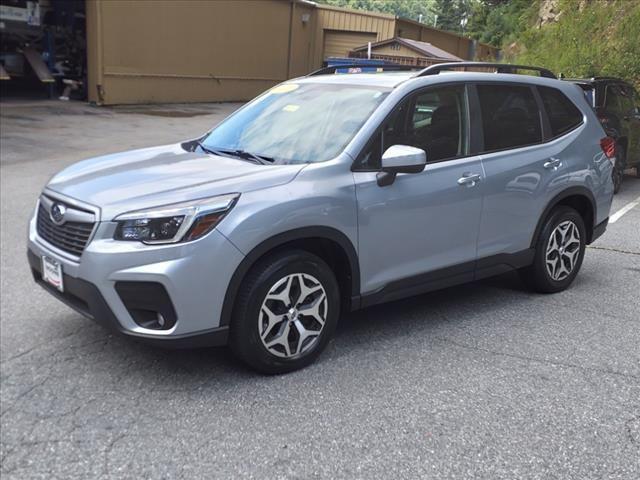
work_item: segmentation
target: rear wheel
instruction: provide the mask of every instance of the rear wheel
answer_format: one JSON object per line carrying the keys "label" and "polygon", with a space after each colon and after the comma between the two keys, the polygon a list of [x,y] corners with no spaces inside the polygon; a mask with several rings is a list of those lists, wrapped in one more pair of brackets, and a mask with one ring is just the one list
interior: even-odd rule
{"label": "rear wheel", "polygon": [[612,174],[612,178],[614,186],[614,194],[616,194],[620,191],[621,187],[624,177],[624,170],[626,162],[625,151],[621,145],[617,144],[616,147],[616,162],[613,169]]}
{"label": "rear wheel", "polygon": [[234,311],[230,334],[230,345],[237,356],[255,370],[269,374],[285,373],[301,368],[313,362],[325,347],[333,335],[340,311],[340,298],[338,284],[332,271],[322,259],[305,251],[297,250],[273,255],[262,261],[252,269],[243,282]]}
{"label": "rear wheel", "polygon": [[576,210],[567,206],[561,206],[554,209],[544,224],[536,243],[534,260],[532,265],[521,271],[522,278],[528,285],[536,291],[544,293],[555,293],[566,289],[573,282],[582,264],[586,243],[586,231],[583,218]]}

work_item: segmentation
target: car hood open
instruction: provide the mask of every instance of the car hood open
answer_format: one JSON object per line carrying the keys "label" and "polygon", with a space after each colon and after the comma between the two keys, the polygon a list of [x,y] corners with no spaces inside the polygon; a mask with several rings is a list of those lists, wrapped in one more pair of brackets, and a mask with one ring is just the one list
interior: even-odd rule
{"label": "car hood open", "polygon": [[123,212],[158,206],[228,193],[246,192],[281,185],[289,182],[304,168],[304,164],[290,165],[261,165],[238,159],[186,151],[179,143],[103,156],[79,162],[63,170],[52,178],[46,188],[100,208],[103,220],[110,220]]}

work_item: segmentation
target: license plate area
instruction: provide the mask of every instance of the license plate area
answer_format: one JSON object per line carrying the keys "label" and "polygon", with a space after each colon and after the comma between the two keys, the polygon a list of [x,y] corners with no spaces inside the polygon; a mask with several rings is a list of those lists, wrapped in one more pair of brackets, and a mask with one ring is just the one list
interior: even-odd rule
{"label": "license plate area", "polygon": [[52,286],[61,292],[65,291],[64,290],[64,285],[62,267],[61,263],[54,259],[47,256],[42,256],[42,277],[44,281]]}

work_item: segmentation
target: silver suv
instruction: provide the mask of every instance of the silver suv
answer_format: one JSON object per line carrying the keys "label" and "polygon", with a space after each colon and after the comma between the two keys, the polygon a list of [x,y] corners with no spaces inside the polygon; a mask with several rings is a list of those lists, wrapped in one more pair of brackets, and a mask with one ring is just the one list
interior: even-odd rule
{"label": "silver suv", "polygon": [[515,74],[515,68],[483,63],[484,73],[452,71],[477,64],[458,63],[433,66],[423,70],[335,75],[331,69],[280,84],[253,100],[200,139],[90,159],[71,166],[54,176],[41,194],[29,228],[28,255],[35,281],[80,313],[134,338],[159,344],[184,347],[229,344],[238,357],[259,371],[277,374],[310,364],[328,344],[341,313],[518,269],[527,283],[540,293],[566,290],[580,270],[586,246],[606,230],[613,191],[611,176],[616,143],[607,136],[578,86],[554,79],[548,70],[531,68],[540,75]]}

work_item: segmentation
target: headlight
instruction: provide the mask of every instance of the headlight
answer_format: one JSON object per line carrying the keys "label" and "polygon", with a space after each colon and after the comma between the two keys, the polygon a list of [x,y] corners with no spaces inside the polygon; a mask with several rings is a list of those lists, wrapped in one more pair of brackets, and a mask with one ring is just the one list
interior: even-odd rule
{"label": "headlight", "polygon": [[128,241],[139,241],[149,244],[162,244],[191,241],[200,238],[210,232],[233,207],[240,195],[236,194],[229,194],[220,196],[125,213],[115,218],[117,224],[114,239]]}

